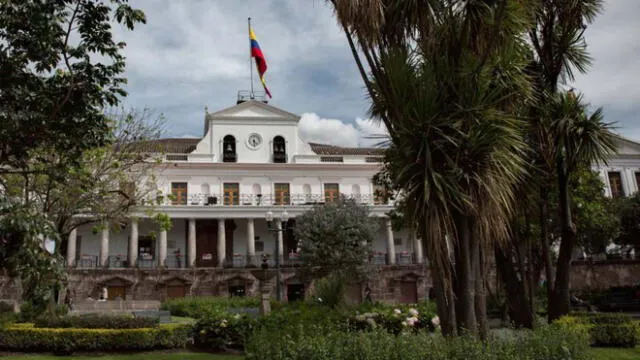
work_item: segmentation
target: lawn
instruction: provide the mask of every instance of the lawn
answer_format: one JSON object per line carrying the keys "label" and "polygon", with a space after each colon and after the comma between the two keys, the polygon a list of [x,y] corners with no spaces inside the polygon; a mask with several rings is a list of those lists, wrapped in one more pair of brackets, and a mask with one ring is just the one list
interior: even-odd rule
{"label": "lawn", "polygon": [[632,349],[614,348],[592,348],[591,351],[594,360],[636,360],[640,359],[640,346]]}
{"label": "lawn", "polygon": [[142,353],[131,355],[116,355],[94,356],[76,356],[64,357],[49,355],[26,355],[2,357],[3,360],[58,360],[68,358],[75,360],[140,360],[152,358],[155,360],[179,360],[183,359],[190,360],[241,360],[244,358],[240,356],[224,355],[215,355],[207,353],[180,352],[168,353],[162,353],[154,352],[152,353]]}

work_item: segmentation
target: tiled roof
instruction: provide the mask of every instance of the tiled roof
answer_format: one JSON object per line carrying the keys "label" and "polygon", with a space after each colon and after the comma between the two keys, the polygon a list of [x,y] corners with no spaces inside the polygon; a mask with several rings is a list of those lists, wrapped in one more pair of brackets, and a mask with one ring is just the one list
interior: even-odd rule
{"label": "tiled roof", "polygon": [[141,152],[176,154],[185,154],[190,153],[194,150],[201,139],[199,138],[168,138],[164,139],[141,141],[136,144]]}
{"label": "tiled roof", "polygon": [[373,156],[378,155],[383,155],[383,149],[378,148],[354,147],[342,147],[324,144],[314,143],[309,143],[313,152],[319,155],[369,155]]}

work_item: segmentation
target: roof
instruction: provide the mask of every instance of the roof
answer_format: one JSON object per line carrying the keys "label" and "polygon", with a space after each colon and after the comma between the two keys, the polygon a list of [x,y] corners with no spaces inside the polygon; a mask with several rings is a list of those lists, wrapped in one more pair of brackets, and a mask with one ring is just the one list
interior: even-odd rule
{"label": "roof", "polygon": [[157,153],[184,154],[191,153],[196,147],[201,138],[166,138],[164,139],[141,141],[135,144],[139,146],[138,150],[144,152]]}
{"label": "roof", "polygon": [[371,155],[376,156],[383,155],[383,149],[379,148],[355,147],[342,147],[325,144],[313,143],[309,143],[311,150],[315,153],[319,155]]}

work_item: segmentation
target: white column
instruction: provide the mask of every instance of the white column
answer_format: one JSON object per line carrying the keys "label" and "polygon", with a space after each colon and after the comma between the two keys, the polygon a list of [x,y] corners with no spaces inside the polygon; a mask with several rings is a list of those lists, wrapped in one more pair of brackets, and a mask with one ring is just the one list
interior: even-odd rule
{"label": "white column", "polygon": [[131,228],[130,230],[129,253],[129,267],[134,267],[137,265],[138,251],[139,247],[138,246],[138,222],[136,219],[132,219],[130,224]]}
{"label": "white column", "polygon": [[188,261],[189,267],[195,267],[196,261],[196,219],[189,219],[188,228],[188,238],[187,249]]}
{"label": "white column", "polygon": [[412,229],[411,233],[412,239],[414,243],[413,248],[414,246],[414,254],[415,260],[417,264],[422,264],[423,262],[423,250],[421,238],[420,240],[414,231]]}
{"label": "white column", "polygon": [[387,232],[387,246],[388,264],[393,266],[396,262],[395,246],[394,241],[392,225],[391,219],[387,218],[385,222],[385,224]]}
{"label": "white column", "polygon": [[247,240],[246,238],[247,244],[247,263],[254,260],[255,252],[255,236],[254,223],[254,219],[250,218],[248,219],[247,220]]}
{"label": "white column", "polygon": [[167,256],[167,231],[163,229],[160,231],[159,238],[159,257],[158,266],[165,266],[165,264]]}
{"label": "white column", "polygon": [[278,229],[277,234],[277,238],[279,249],[278,255],[280,258],[282,262],[283,259],[283,251],[284,253],[283,244],[283,239],[282,222],[278,219],[276,219],[276,228]]}
{"label": "white column", "polygon": [[105,267],[108,265],[109,249],[109,230],[107,225],[103,225],[106,227],[102,229],[101,235],[100,258],[100,266]]}
{"label": "white column", "polygon": [[72,268],[75,264],[76,259],[77,239],[77,230],[75,227],[69,234],[68,238],[67,253],[67,266]]}
{"label": "white column", "polygon": [[226,255],[226,240],[225,223],[225,219],[218,219],[218,223],[217,252],[218,267],[223,267]]}

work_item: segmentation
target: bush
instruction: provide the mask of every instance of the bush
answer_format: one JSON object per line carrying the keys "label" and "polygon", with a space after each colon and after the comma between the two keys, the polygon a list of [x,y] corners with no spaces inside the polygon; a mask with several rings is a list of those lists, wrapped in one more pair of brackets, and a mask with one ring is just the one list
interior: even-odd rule
{"label": "bush", "polygon": [[[33,322],[37,319],[45,315],[46,317],[47,309],[39,305],[35,305],[31,302],[25,302],[20,306],[19,321],[22,322]],[[57,317],[66,315],[68,312],[68,306],[59,304],[53,306],[53,316]]]}
{"label": "bush", "polygon": [[0,301],[0,315],[3,314],[10,313],[14,313],[14,309],[12,304],[2,301]]}
{"label": "bush", "polygon": [[257,324],[257,319],[244,314],[212,314],[199,319],[193,327],[193,337],[196,346],[215,350],[238,349],[244,349],[245,343]]}
{"label": "bush", "polygon": [[345,304],[345,280],[337,276],[327,276],[316,281],[315,284],[312,296],[314,300],[321,304],[334,309]]}
{"label": "bush", "polygon": [[191,328],[185,325],[169,324],[155,328],[133,329],[60,329],[36,328],[27,324],[16,324],[0,330],[0,350],[22,352],[53,352],[57,354],[70,354],[76,351],[137,351],[161,349],[181,348],[185,347],[189,339]]}
{"label": "bush", "polygon": [[485,343],[474,338],[464,336],[450,339],[426,334],[395,336],[385,331],[377,330],[369,332],[350,332],[336,331],[321,336],[306,331],[303,335],[288,333],[277,333],[261,331],[252,336],[247,345],[247,359],[279,360],[283,359],[300,360],[341,359],[380,360],[461,360],[474,359],[481,360],[498,359],[521,360],[580,360],[587,359],[587,341],[586,334],[580,332],[568,331],[559,326],[545,326],[535,331],[522,330],[513,332],[510,336],[492,337]]}
{"label": "bush", "polygon": [[558,324],[567,328],[573,327],[586,329],[589,333],[592,346],[605,347],[635,347],[638,342],[638,325],[634,323],[631,317],[625,314],[597,313],[575,313],[574,316],[567,316],[562,318],[557,321]]}
{"label": "bush", "polygon": [[230,309],[237,308],[257,308],[260,304],[260,299],[255,297],[232,297],[228,298],[220,297],[186,297],[184,298],[172,299],[163,303],[161,309],[170,311],[171,315],[178,316],[196,318],[196,319],[204,317],[206,315],[226,312]]}
{"label": "bush", "polygon": [[141,317],[135,317],[131,315],[115,315],[87,314],[87,315],[56,317],[43,317],[35,320],[35,328],[72,328],[95,329],[126,329],[149,328],[157,327],[159,324],[159,318]]}

